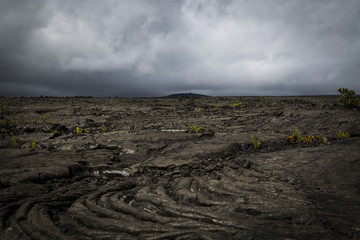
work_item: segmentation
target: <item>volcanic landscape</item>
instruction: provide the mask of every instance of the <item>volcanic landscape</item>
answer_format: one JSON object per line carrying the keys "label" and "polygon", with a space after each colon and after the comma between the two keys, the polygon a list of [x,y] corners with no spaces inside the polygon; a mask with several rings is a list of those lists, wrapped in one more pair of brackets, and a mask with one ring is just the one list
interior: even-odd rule
{"label": "volcanic landscape", "polygon": [[[360,110],[345,109],[339,105],[335,96],[269,97],[188,97],[173,98],[1,98],[0,161],[0,239],[360,239]],[[338,139],[336,134],[340,131],[350,133],[350,138]],[[297,141],[296,129],[306,141]]]}

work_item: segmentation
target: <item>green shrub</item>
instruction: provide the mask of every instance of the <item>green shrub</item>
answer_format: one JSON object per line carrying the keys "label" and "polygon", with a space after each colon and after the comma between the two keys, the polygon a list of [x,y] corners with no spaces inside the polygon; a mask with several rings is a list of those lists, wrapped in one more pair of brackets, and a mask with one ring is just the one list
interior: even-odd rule
{"label": "green shrub", "polygon": [[5,114],[3,115],[8,114],[10,113],[10,110],[7,105],[2,106],[0,103],[0,114]]}
{"label": "green shrub", "polygon": [[261,143],[258,141],[254,135],[253,133],[252,135],[252,139],[255,150],[256,149],[260,148]]}
{"label": "green shrub", "polygon": [[245,106],[242,102],[238,101],[235,101],[237,102],[231,105],[235,108],[240,108],[242,111],[245,107]]}
{"label": "green shrub", "polygon": [[203,132],[204,131],[202,127],[200,126],[201,127],[197,127],[195,124],[191,126],[188,126],[188,132],[194,133]]}
{"label": "green shrub", "polygon": [[319,144],[320,143],[326,144],[328,141],[328,139],[324,136],[321,134],[320,134],[316,136],[316,138]]}
{"label": "green shrub", "polygon": [[11,132],[12,140],[12,144],[11,144],[13,148],[16,148],[17,146],[17,142],[15,137],[13,133],[14,132]]}
{"label": "green shrub", "polygon": [[312,143],[314,138],[314,136],[313,135],[305,136],[306,137],[301,136],[301,135],[297,129],[295,131],[295,135],[291,135],[287,137],[287,141],[289,144],[293,144],[297,143],[295,144],[306,143]]}
{"label": "green shrub", "polygon": [[46,114],[42,116],[41,117],[40,119],[44,121],[46,124],[50,124],[51,123],[50,116],[49,114]]}
{"label": "green shrub", "polygon": [[344,139],[346,139],[350,137],[350,134],[347,132],[340,131],[336,133],[337,138],[341,140]]}
{"label": "green shrub", "polygon": [[339,88],[337,91],[343,95],[337,99],[340,105],[346,108],[355,108],[360,107],[360,103],[359,98],[355,96],[356,92],[353,90],[349,90],[346,88]]}
{"label": "green shrub", "polygon": [[35,149],[36,147],[36,138],[32,139],[31,138],[32,144],[32,148]]}
{"label": "green shrub", "polygon": [[79,137],[80,135],[81,137],[83,130],[78,127],[76,129],[76,133]]}

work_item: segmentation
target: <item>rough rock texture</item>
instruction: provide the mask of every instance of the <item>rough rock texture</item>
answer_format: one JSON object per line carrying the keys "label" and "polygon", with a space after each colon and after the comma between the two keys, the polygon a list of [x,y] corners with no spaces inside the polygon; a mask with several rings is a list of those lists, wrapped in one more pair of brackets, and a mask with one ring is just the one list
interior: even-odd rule
{"label": "rough rock texture", "polygon": [[[360,113],[356,110],[346,110],[337,105],[335,97],[327,96],[326,102],[323,97],[265,97],[177,99],[155,98],[150,99],[32,98],[1,99],[0,161],[0,239],[360,239]],[[289,143],[287,137],[295,134],[295,128],[304,136],[315,135],[310,143]],[[350,138],[338,141],[335,134],[341,130],[350,133]],[[328,143],[319,143],[315,137],[321,133],[328,138]],[[188,132],[188,126],[202,127],[203,132]],[[252,140],[252,133],[261,144],[259,149],[255,149]],[[243,104],[234,106],[237,100]]]}

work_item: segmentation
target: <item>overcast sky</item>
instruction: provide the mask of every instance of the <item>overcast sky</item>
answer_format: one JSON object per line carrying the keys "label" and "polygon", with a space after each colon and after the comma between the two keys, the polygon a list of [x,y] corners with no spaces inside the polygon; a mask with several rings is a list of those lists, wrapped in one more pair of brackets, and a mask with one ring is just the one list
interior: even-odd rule
{"label": "overcast sky", "polygon": [[282,95],[333,94],[340,86],[353,89],[360,93],[360,0],[175,0],[0,0],[0,96],[72,96],[76,95],[91,96],[117,96],[121,97],[158,96],[181,92],[194,92],[216,96],[235,95]]}

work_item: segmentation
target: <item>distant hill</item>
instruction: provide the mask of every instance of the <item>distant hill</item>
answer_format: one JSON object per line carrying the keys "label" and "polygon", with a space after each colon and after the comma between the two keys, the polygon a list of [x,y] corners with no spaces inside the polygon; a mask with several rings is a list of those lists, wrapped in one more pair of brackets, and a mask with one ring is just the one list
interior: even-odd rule
{"label": "distant hill", "polygon": [[173,94],[166,96],[162,97],[165,98],[180,98],[178,97],[185,98],[195,98],[210,97],[210,96],[200,94],[192,93],[175,93],[177,94]]}

